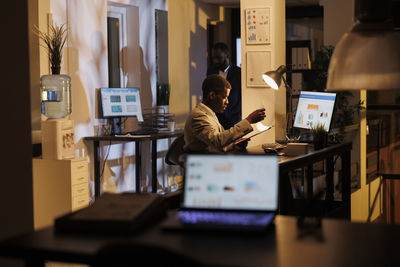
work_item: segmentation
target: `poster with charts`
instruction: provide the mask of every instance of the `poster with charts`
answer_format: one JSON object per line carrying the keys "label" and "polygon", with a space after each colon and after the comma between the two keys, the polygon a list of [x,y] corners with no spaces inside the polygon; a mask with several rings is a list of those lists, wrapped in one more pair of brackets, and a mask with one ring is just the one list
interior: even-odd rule
{"label": "poster with charts", "polygon": [[270,44],[270,8],[256,8],[252,9],[245,9],[246,15],[246,44],[250,45],[255,44]]}

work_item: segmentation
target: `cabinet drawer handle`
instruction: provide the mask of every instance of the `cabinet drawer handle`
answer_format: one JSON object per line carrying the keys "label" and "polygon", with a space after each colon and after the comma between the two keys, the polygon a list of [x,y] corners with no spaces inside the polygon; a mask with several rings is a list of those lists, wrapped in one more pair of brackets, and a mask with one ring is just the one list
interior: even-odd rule
{"label": "cabinet drawer handle", "polygon": [[85,191],[85,188],[80,188],[82,189],[79,189],[78,188],[77,193],[81,193],[81,192]]}
{"label": "cabinet drawer handle", "polygon": [[78,164],[77,169],[85,168],[84,167],[84,165],[80,165],[80,167]]}
{"label": "cabinet drawer handle", "polygon": [[79,180],[77,181],[83,180],[86,178],[82,176],[76,179]]}

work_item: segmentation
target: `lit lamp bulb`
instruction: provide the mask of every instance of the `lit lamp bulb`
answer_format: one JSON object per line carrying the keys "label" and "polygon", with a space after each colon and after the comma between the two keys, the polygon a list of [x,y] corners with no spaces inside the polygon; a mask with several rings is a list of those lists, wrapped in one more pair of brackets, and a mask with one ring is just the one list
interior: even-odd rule
{"label": "lit lamp bulb", "polygon": [[286,66],[282,65],[275,71],[269,71],[263,74],[262,77],[265,83],[266,83],[272,88],[275,90],[278,90],[280,86],[283,75],[286,71]]}

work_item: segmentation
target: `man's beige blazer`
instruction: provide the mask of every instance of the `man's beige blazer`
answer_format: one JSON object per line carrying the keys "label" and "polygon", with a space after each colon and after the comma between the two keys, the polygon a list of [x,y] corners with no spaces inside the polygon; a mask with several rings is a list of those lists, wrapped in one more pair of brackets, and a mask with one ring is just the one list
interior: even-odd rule
{"label": "man's beige blazer", "polygon": [[220,124],[216,115],[211,109],[201,102],[193,110],[186,122],[184,130],[185,150],[191,152],[224,152],[233,149],[233,143],[235,140],[252,131],[253,129],[250,123],[245,119],[236,124],[232,127],[230,129],[224,130],[222,125]]}

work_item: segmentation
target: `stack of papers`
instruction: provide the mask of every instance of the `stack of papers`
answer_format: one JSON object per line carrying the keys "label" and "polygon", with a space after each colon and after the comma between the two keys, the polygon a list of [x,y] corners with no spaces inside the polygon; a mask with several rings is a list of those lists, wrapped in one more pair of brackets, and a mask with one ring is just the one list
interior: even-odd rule
{"label": "stack of papers", "polygon": [[236,144],[237,144],[244,141],[248,140],[253,137],[259,134],[267,131],[273,127],[271,126],[267,126],[263,124],[260,121],[253,126],[253,131],[236,140],[235,143]]}

